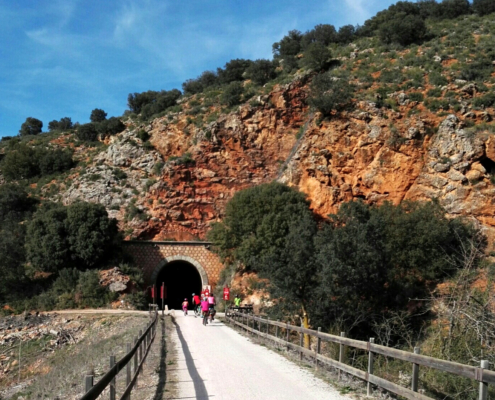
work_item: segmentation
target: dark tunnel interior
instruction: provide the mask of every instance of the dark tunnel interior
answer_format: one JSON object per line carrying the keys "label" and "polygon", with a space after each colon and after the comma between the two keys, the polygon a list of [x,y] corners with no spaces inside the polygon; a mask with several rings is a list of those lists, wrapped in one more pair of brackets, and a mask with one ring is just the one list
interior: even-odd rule
{"label": "dark tunnel interior", "polygon": [[[192,293],[200,294],[202,286],[201,276],[195,267],[191,264],[185,261],[173,261],[164,266],[158,275],[156,281],[158,296],[163,282],[165,283],[166,293],[165,305],[170,309],[180,310],[182,303],[186,297],[190,304],[192,298]],[[161,309],[161,299],[159,302],[159,306]],[[191,304],[188,309],[192,309]]]}

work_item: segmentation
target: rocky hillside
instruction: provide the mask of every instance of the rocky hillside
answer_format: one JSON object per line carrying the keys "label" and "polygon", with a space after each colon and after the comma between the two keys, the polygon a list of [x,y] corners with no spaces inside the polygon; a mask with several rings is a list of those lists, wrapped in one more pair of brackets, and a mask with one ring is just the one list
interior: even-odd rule
{"label": "rocky hillside", "polygon": [[243,104],[225,108],[220,100],[224,89],[210,89],[180,98],[177,105],[151,118],[129,113],[121,119],[126,125],[125,131],[109,137],[96,147],[76,141],[70,132],[49,141],[51,146],[68,146],[73,147],[78,165],[60,178],[33,185],[44,197],[68,203],[84,200],[103,204],[112,216],[117,218],[128,237],[159,240],[188,240],[205,237],[210,223],[222,218],[226,203],[238,189],[276,179],[297,187],[307,195],[315,212],[324,217],[337,210],[342,202],[359,199],[372,203],[387,201],[398,203],[404,200],[438,200],[449,215],[462,215],[476,220],[485,226],[489,235],[495,238],[495,224],[493,199],[495,176],[495,124],[491,123],[494,112],[495,56],[491,50],[494,41],[495,25],[489,16],[466,15],[449,21],[428,22],[431,38],[420,45],[398,46],[384,45],[375,37],[362,37],[347,45],[335,44],[329,45],[333,60],[328,72],[334,81],[345,80],[355,87],[350,107],[324,115],[308,106],[307,102],[315,72],[303,67],[288,73],[279,66],[279,77],[262,86],[244,80]]}

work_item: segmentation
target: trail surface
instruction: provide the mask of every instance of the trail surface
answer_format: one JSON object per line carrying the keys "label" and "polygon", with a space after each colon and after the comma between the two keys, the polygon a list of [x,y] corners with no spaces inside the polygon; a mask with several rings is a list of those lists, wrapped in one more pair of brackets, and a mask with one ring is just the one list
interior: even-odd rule
{"label": "trail surface", "polygon": [[179,394],[175,399],[222,400],[266,399],[275,400],[279,399],[332,400],[350,399],[341,395],[335,389],[277,353],[253,342],[217,320],[204,328],[200,319],[191,314],[185,318],[181,313],[175,312],[175,332],[177,336],[174,341],[177,347],[178,363],[175,367]]}

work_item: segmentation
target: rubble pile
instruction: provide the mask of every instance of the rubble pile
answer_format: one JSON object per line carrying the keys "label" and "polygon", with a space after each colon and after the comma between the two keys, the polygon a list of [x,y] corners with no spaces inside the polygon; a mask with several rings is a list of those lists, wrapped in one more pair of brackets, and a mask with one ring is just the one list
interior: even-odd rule
{"label": "rubble pile", "polygon": [[82,338],[85,325],[79,318],[75,319],[67,319],[56,314],[31,314],[27,313],[21,316],[17,316],[7,317],[0,320],[0,379],[2,378],[18,364],[18,360],[19,344],[45,339],[40,347],[40,352],[51,352],[58,348],[67,344],[75,344]]}

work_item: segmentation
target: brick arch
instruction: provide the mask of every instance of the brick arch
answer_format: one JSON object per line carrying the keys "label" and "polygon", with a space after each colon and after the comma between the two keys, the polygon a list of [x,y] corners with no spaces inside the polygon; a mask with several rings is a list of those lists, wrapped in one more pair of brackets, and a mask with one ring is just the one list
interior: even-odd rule
{"label": "brick arch", "polygon": [[166,267],[166,265],[173,261],[185,261],[193,265],[198,271],[201,277],[202,285],[208,285],[208,276],[205,269],[203,267],[198,261],[191,257],[183,255],[177,255],[173,256],[167,257],[160,262],[151,275],[150,282],[156,282],[158,275],[162,269]]}
{"label": "brick arch", "polygon": [[207,284],[214,288],[219,280],[220,274],[224,267],[217,254],[213,253],[210,249],[211,243],[207,242],[191,241],[187,242],[167,241],[134,241],[124,241],[124,247],[127,253],[131,255],[137,265],[142,269],[145,282],[147,286],[155,284],[158,271],[171,261],[180,260],[188,262],[196,268],[200,274],[203,284]]}

